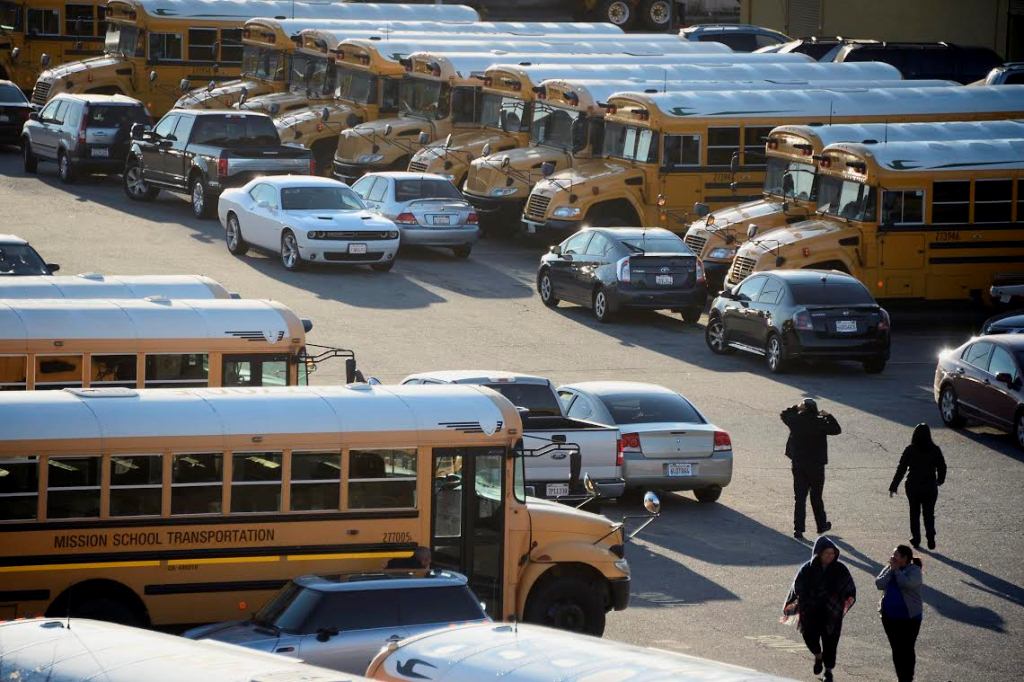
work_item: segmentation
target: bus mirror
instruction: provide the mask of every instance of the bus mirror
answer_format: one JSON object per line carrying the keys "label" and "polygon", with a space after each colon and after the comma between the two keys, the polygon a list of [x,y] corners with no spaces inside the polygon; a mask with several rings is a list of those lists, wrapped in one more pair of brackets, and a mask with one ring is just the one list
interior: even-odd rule
{"label": "bus mirror", "polygon": [[238,102],[238,108],[241,109],[247,101],[248,96],[248,92],[247,88],[243,87],[240,94]]}
{"label": "bus mirror", "polygon": [[191,88],[191,84],[189,78],[182,78],[179,84],[179,89],[183,94],[188,92]]}
{"label": "bus mirror", "polygon": [[553,255],[562,255],[562,249],[560,245],[553,245],[549,247],[549,252]]}
{"label": "bus mirror", "polygon": [[355,358],[345,358],[345,365],[346,383],[353,383],[357,381],[356,363]]}
{"label": "bus mirror", "polygon": [[781,268],[785,262],[785,258],[781,256],[777,256],[775,260],[775,267],[777,268]]}
{"label": "bus mirror", "polygon": [[427,145],[429,142],[429,135],[426,131],[421,131],[418,136],[417,140],[420,145]]}
{"label": "bus mirror", "polygon": [[323,123],[327,123],[330,118],[330,109],[326,106],[321,109],[320,114],[320,118]]}
{"label": "bus mirror", "polygon": [[693,209],[694,212],[699,218],[703,218],[709,215],[710,211],[709,207],[705,204],[701,202],[696,202]]}
{"label": "bus mirror", "polygon": [[212,91],[215,87],[215,82],[214,80],[210,80],[206,86],[206,90],[208,93]]}
{"label": "bus mirror", "polygon": [[40,58],[41,67],[45,68],[49,66],[50,62],[50,55],[46,53],[43,53]]}
{"label": "bus mirror", "polygon": [[443,147],[446,149],[450,148],[452,140],[452,134],[450,133],[446,136]]}
{"label": "bus mirror", "polygon": [[583,476],[583,484],[588,496],[593,497],[601,497],[602,493],[601,486],[591,478],[588,472],[585,472]]}
{"label": "bus mirror", "polygon": [[546,178],[552,175],[555,171],[555,163],[548,161],[544,161],[541,166],[541,172],[542,176]]}
{"label": "bus mirror", "polygon": [[489,142],[482,147],[481,154],[483,156],[489,156],[491,153],[491,146]]}
{"label": "bus mirror", "polygon": [[272,116],[276,116],[280,110],[280,105],[276,102],[272,102],[268,108],[269,112]]}
{"label": "bus mirror", "polygon": [[730,161],[730,174],[737,174],[739,167],[739,152],[733,152]]}
{"label": "bus mirror", "polygon": [[510,165],[511,161],[510,159],[507,155],[502,157],[501,161],[500,166],[503,169],[507,169]]}
{"label": "bus mirror", "polygon": [[155,70],[151,70],[148,75],[148,79],[150,83],[152,83],[156,81],[158,76],[157,72]]}
{"label": "bus mirror", "polygon": [[350,128],[354,127],[360,123],[360,118],[354,113],[350,113],[346,116],[345,123],[346,127]]}
{"label": "bus mirror", "polygon": [[11,51],[11,60],[12,62],[16,62],[18,57],[20,53],[20,47],[13,47]]}
{"label": "bus mirror", "polygon": [[653,491],[649,491],[644,494],[643,503],[644,507],[648,513],[655,515],[660,514],[661,505],[658,497]]}
{"label": "bus mirror", "polygon": [[758,228],[757,228],[756,224],[752,223],[748,225],[746,233],[748,239],[752,239],[756,236]]}
{"label": "bus mirror", "polygon": [[536,491],[535,486],[531,485],[525,485],[524,490],[525,496],[530,497],[536,497]]}
{"label": "bus mirror", "polygon": [[383,136],[386,137],[390,136],[390,135],[392,131],[392,127],[390,124],[386,124],[383,131]]}

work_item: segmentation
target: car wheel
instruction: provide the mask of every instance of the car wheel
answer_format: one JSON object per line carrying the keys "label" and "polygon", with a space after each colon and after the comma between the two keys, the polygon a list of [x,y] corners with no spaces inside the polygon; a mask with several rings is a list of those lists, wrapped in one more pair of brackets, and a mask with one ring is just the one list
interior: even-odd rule
{"label": "car wheel", "polygon": [[862,362],[866,373],[873,374],[881,373],[884,369],[888,361],[883,357],[877,357]]}
{"label": "car wheel", "polygon": [[545,269],[541,274],[538,280],[538,292],[542,302],[546,306],[554,308],[559,304],[559,300],[555,295],[554,285],[550,278],[549,270]]}
{"label": "car wheel", "polygon": [[248,252],[249,248],[247,242],[243,239],[239,222],[235,214],[228,214],[225,229],[225,238],[228,251],[235,256],[243,256]]}
{"label": "car wheel", "polygon": [[604,323],[609,322],[613,316],[607,294],[604,288],[599,288],[594,292],[592,300],[592,309],[594,316],[599,322]]}
{"label": "car wheel", "polygon": [[215,206],[215,202],[211,200],[209,191],[201,177],[197,176],[192,180],[190,190],[191,204],[193,215],[197,218],[203,219],[212,217]]}
{"label": "car wheel", "polygon": [[781,373],[785,371],[786,367],[785,353],[781,338],[776,334],[771,334],[768,339],[765,346],[765,358],[767,366],[772,373]]}
{"label": "car wheel", "polygon": [[282,264],[288,271],[297,271],[302,269],[303,263],[295,235],[289,229],[282,234],[280,254]]}
{"label": "car wheel", "polygon": [[698,502],[707,504],[716,502],[720,497],[723,490],[721,486],[716,485],[713,485],[702,488],[696,489],[693,491]]}
{"label": "car wheel", "polygon": [[694,307],[684,308],[680,313],[681,317],[684,323],[691,324],[696,324],[699,320],[703,312],[702,307],[692,306]]}
{"label": "car wheel", "polygon": [[59,150],[57,162],[58,170],[58,176],[61,181],[66,184],[74,183],[75,177],[75,170],[71,159],[65,150]]}
{"label": "car wheel", "polygon": [[470,245],[464,245],[459,247],[454,247],[452,250],[454,256],[461,259],[469,258],[472,248]]}
{"label": "car wheel", "polygon": [[672,10],[670,0],[644,0],[640,9],[640,17],[643,24],[649,29],[653,31],[664,31],[669,28],[672,20]]}
{"label": "car wheel", "polygon": [[542,578],[538,585],[532,590],[527,602],[523,618],[528,622],[565,630],[598,636],[602,636],[605,626],[605,616],[604,605],[591,581],[579,576],[570,574],[556,577]]}
{"label": "car wheel", "polygon": [[626,0],[600,0],[594,10],[594,17],[596,21],[603,22],[609,22],[624,29],[633,23],[633,13],[631,4]]}
{"label": "car wheel", "polygon": [[139,160],[130,160],[127,164],[123,176],[123,187],[126,194],[130,199],[138,201],[152,201],[156,196],[159,191],[157,188],[152,187],[145,181],[143,169]]}
{"label": "car wheel", "polygon": [[1014,434],[1018,448],[1024,449],[1024,409],[1018,412],[1015,422]]}
{"label": "car wheel", "polygon": [[31,144],[27,138],[23,141],[23,162],[24,172],[32,174],[37,173],[38,159],[34,153]]}
{"label": "car wheel", "polygon": [[939,404],[940,415],[944,424],[952,428],[958,428],[964,426],[965,420],[960,412],[956,393],[952,386],[947,385],[942,388],[940,393]]}
{"label": "car wheel", "polygon": [[372,269],[379,272],[389,272],[393,268],[395,261],[391,260],[384,263],[376,263],[371,265]]}
{"label": "car wheel", "polygon": [[708,347],[713,353],[721,355],[734,353],[734,349],[728,345],[726,337],[726,330],[723,320],[718,315],[710,318],[705,330],[705,340]]}

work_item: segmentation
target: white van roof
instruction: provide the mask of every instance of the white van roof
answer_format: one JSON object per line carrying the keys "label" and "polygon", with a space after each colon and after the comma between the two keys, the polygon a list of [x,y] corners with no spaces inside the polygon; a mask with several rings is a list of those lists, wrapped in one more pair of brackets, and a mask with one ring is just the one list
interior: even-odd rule
{"label": "white van roof", "polygon": [[199,275],[104,275],[93,272],[70,276],[25,276],[0,278],[0,299],[39,299],[54,298],[77,299],[139,299],[154,296],[185,299],[228,298],[232,296],[222,285],[211,278]]}

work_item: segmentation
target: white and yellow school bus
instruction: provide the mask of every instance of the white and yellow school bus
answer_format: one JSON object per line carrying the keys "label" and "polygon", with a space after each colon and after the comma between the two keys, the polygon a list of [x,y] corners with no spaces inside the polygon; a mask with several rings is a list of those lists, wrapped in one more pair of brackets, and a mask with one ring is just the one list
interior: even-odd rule
{"label": "white and yellow school bus", "polygon": [[[524,67],[505,65],[505,70],[512,74],[522,73],[535,83],[551,80],[551,93],[537,85],[539,97],[533,104],[535,118],[557,124],[531,127],[528,147],[504,149],[492,143],[489,155],[483,153],[469,163],[463,189],[465,196],[475,205],[486,225],[518,224],[527,198],[534,184],[542,178],[541,169],[547,164],[556,171],[571,167],[576,159],[590,158],[594,142],[600,155],[602,143],[604,108],[597,106],[618,90],[605,88],[598,81],[610,80],[702,82],[740,80],[870,80],[887,83],[898,82],[902,77],[899,71],[889,65],[876,62],[835,64],[807,63],[803,61],[770,63],[741,61],[747,56],[735,53],[733,63],[711,63],[698,56],[676,59],[671,63],[617,64],[574,64],[570,74],[561,64]],[[589,130],[576,139],[572,138],[568,127],[574,119]],[[521,78],[521,92],[526,92],[527,79]]]}
{"label": "white and yellow school bus", "polygon": [[818,160],[817,217],[759,234],[740,248],[726,278],[731,286],[755,270],[811,268],[838,269],[860,278],[876,298],[944,300],[984,299],[997,275],[1022,271],[1024,250],[1024,139],[1003,139],[1000,134],[978,140],[832,144],[823,149]]}
{"label": "white and yellow school bus", "polygon": [[524,225],[535,231],[575,231],[581,225],[656,225],[683,234],[695,217],[697,203],[715,209],[759,197],[748,192],[763,186],[765,167],[765,139],[772,128],[786,124],[922,121],[949,119],[951,114],[970,113],[978,119],[1003,119],[1024,116],[1024,86],[997,86],[970,88],[958,86],[918,88],[755,90],[655,94],[621,93],[608,99],[613,113],[606,114],[603,157],[555,174],[535,186],[524,211]]}
{"label": "white and yellow school bus", "polygon": [[[1024,137],[1024,121],[971,121],[974,115],[968,111],[948,114],[950,121],[927,123],[840,123],[833,125],[786,125],[772,130],[764,147],[767,160],[762,198],[718,210],[691,224],[685,235],[686,244],[703,260],[709,288],[715,291],[722,283],[736,253],[746,240],[747,229],[752,225],[761,232],[803,221],[817,209],[817,179],[815,159],[826,146],[838,142],[909,142],[917,140],[940,141]],[[981,116],[987,116],[983,101],[979,101]],[[903,113],[895,110],[893,116]]]}
{"label": "white and yellow school bus", "polygon": [[355,377],[353,353],[339,349],[321,349],[306,343],[305,334],[313,326],[280,303],[260,300],[218,299],[183,300],[152,297],[145,299],[0,299],[0,391],[25,391],[104,386],[139,388],[162,388],[200,386],[298,385],[307,383],[309,366],[317,360],[309,351],[320,351],[317,357],[344,357],[349,381]]}
{"label": "white and yellow school bus", "polygon": [[158,390],[88,389],[0,395],[0,573],[4,577],[0,606],[8,615],[81,615],[155,626],[245,618],[293,576],[379,570],[421,546],[432,549],[432,567],[462,571],[492,618],[527,620],[601,634],[607,611],[628,606],[630,576],[622,524],[554,502],[526,498],[523,481],[522,422],[515,407],[496,392],[477,386],[353,386]]}
{"label": "white and yellow school bus", "polygon": [[218,282],[208,277],[196,275],[133,275],[123,276],[86,273],[72,276],[34,276],[0,277],[0,299],[45,299],[49,298],[70,299],[138,299],[156,296],[166,298],[187,299],[238,298]]}
{"label": "white and yellow school bus", "polygon": [[105,0],[0,0],[0,80],[9,79],[24,91],[31,91],[42,68],[43,54],[49,63],[58,64],[102,54],[105,29]]}

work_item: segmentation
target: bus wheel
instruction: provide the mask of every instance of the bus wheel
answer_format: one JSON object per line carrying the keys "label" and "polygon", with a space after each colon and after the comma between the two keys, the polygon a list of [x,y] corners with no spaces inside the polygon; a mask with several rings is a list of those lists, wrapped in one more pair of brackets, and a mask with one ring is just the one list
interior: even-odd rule
{"label": "bus wheel", "polygon": [[605,611],[599,595],[595,591],[592,583],[576,575],[552,577],[536,588],[529,598],[524,615],[526,621],[551,627],[597,636],[601,636],[605,628]]}
{"label": "bus wheel", "polygon": [[106,597],[98,597],[86,600],[77,606],[71,605],[70,615],[74,617],[101,620],[130,626],[143,627],[147,625],[144,620],[129,606],[120,601]]}

